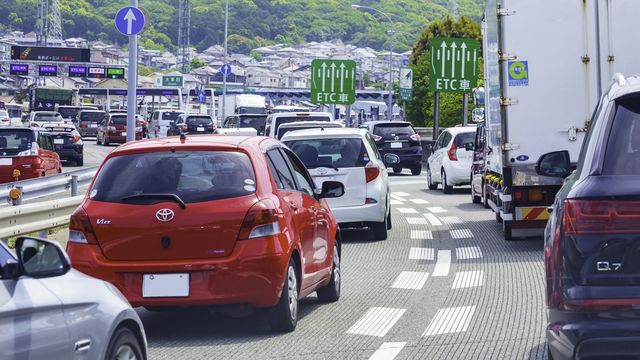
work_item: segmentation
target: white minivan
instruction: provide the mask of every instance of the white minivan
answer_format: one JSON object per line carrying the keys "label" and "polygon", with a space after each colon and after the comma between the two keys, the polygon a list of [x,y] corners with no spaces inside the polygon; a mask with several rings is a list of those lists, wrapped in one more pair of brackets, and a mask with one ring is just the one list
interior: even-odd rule
{"label": "white minivan", "polygon": [[469,185],[470,181],[469,173],[470,173],[473,160],[473,145],[475,141],[476,125],[463,127],[453,127],[446,129],[441,133],[436,142],[431,149],[432,153],[428,159],[427,176],[428,188],[436,191],[438,184],[442,184],[442,189],[445,194],[451,194],[454,186]]}
{"label": "white minivan", "polygon": [[185,111],[177,110],[157,110],[153,112],[148,125],[148,134],[149,138],[166,137],[171,121],[175,121],[180,115],[185,114]]}

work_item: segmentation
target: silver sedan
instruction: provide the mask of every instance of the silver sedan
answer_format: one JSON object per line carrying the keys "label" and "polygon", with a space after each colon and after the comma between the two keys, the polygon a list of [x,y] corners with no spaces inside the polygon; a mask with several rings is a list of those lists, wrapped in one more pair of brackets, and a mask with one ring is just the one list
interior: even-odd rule
{"label": "silver sedan", "polygon": [[72,269],[67,255],[57,243],[35,238],[21,237],[16,242],[16,256],[0,241],[0,347],[3,359],[147,359],[147,345],[143,326],[137,314],[119,291],[109,283],[89,277]]}

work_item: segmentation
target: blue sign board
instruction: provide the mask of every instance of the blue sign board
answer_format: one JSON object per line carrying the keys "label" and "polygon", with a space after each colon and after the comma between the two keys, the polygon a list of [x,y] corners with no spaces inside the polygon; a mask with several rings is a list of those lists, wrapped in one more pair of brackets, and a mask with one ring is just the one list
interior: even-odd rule
{"label": "blue sign board", "polygon": [[509,86],[513,87],[520,86],[529,86],[529,74],[528,61],[508,61],[508,82]]}
{"label": "blue sign board", "polygon": [[135,7],[123,7],[116,13],[115,18],[115,26],[117,30],[121,33],[125,35],[136,35],[140,33],[144,29],[145,23],[145,19],[144,15],[140,9]]}
{"label": "blue sign board", "polygon": [[199,89],[197,97],[199,103],[205,103],[206,101],[206,96],[204,90],[205,89],[201,86]]}
{"label": "blue sign board", "polygon": [[220,72],[224,75],[230,75],[232,71],[231,66],[230,64],[225,64],[220,68]]}
{"label": "blue sign board", "polygon": [[409,60],[407,59],[403,59],[402,61],[402,65],[404,66],[408,66],[409,62]]}

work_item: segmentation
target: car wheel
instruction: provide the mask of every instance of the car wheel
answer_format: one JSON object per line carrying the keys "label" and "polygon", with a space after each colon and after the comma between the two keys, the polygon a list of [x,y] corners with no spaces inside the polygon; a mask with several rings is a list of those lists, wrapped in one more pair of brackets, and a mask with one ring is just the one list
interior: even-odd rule
{"label": "car wheel", "polygon": [[422,167],[421,165],[417,165],[413,167],[412,166],[411,171],[412,175],[415,176],[420,175],[422,171]]}
{"label": "car wheel", "polygon": [[125,327],[117,329],[110,342],[108,347],[106,360],[119,360],[123,359],[130,360],[143,360],[143,352],[140,344],[134,333],[129,329]]}
{"label": "car wheel", "polygon": [[103,143],[101,143],[105,146],[109,146],[109,142],[106,136],[105,137],[103,140]]}
{"label": "car wheel", "polygon": [[448,185],[447,177],[446,176],[446,172],[443,170],[441,174],[442,183],[443,193],[446,194],[451,194],[453,191],[453,186]]}
{"label": "car wheel", "polygon": [[393,172],[397,174],[402,172],[402,167],[393,167]]}
{"label": "car wheel", "polygon": [[510,221],[503,221],[502,224],[504,235],[504,237],[506,241],[510,241],[514,240],[514,237],[512,235],[512,225]]}
{"label": "car wheel", "polygon": [[102,143],[100,139],[99,135],[96,135],[96,145],[102,145]]}
{"label": "car wheel", "polygon": [[476,196],[475,194],[473,182],[473,176],[471,176],[471,182],[470,180],[471,186],[471,193],[472,203],[476,204],[481,203],[482,200],[480,196]]}
{"label": "car wheel", "polygon": [[432,176],[430,168],[428,168],[427,171],[427,177],[428,189],[431,190],[436,190],[437,188],[437,184],[434,184],[432,180]]}
{"label": "car wheel", "polygon": [[83,166],[83,157],[81,157],[77,159],[75,163],[77,167],[78,166],[80,167]]}
{"label": "car wheel", "polygon": [[370,223],[370,228],[373,234],[374,239],[377,240],[386,240],[388,237],[388,220],[386,216],[383,222],[374,222]]}
{"label": "car wheel", "polygon": [[391,210],[389,204],[387,207],[388,211],[387,220],[387,230],[391,230],[392,228]]}
{"label": "car wheel", "polygon": [[280,332],[290,332],[294,330],[297,324],[299,299],[298,298],[298,277],[296,269],[296,265],[293,259],[290,259],[287,269],[286,275],[284,280],[284,284],[280,299],[278,303],[274,308],[271,314],[270,324],[273,330]]}
{"label": "car wheel", "polygon": [[320,288],[316,291],[318,298],[321,302],[327,303],[336,301],[340,298],[341,282],[340,256],[337,245],[334,245],[334,250],[332,271],[332,275],[330,280],[328,284],[324,287]]}

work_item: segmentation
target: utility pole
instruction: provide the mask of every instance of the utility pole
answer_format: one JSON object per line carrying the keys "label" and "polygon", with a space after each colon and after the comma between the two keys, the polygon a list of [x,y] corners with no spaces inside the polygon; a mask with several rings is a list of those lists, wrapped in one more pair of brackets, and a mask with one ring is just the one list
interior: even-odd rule
{"label": "utility pole", "polygon": [[186,73],[190,62],[190,28],[191,6],[191,0],[179,0],[179,13],[178,42],[178,58],[180,59],[181,69],[181,73]]}

